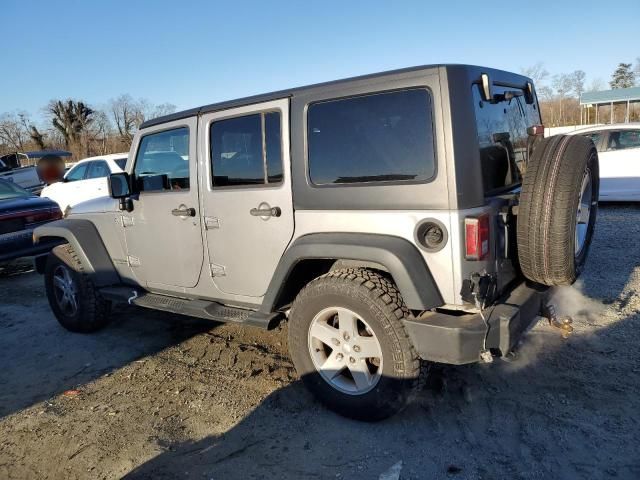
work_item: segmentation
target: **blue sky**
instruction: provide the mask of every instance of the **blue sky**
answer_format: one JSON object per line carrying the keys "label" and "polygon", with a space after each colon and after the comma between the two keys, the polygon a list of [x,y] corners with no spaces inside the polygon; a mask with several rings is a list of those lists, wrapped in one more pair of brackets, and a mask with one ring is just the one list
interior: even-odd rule
{"label": "blue sky", "polygon": [[443,2],[413,1],[224,1],[91,1],[62,0],[54,1],[3,0],[0,9],[0,70],[0,113],[25,109],[37,118],[42,108],[53,98],[79,98],[98,108],[123,92],[158,103],[170,102],[182,109],[221,100],[344,77],[428,63],[470,63],[516,71],[541,61],[551,74],[583,69],[587,74],[587,83],[595,77],[607,81],[618,62],[634,62],[639,55],[640,0],[629,1],[599,2],[572,0],[551,2],[453,1]]}

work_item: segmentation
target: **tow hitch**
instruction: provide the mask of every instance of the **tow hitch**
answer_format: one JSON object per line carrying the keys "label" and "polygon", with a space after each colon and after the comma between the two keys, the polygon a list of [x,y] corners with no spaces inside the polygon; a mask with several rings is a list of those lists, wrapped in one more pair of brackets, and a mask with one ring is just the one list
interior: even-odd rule
{"label": "tow hitch", "polygon": [[548,320],[550,326],[561,330],[562,337],[566,339],[574,330],[572,326],[572,320],[569,316],[565,316],[558,318],[555,308],[552,304],[547,304],[542,307],[541,315]]}

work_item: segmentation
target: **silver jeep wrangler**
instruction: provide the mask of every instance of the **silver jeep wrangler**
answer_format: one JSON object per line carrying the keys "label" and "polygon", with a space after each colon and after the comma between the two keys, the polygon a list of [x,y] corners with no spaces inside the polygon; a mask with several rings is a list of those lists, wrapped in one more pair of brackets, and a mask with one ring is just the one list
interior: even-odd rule
{"label": "silver jeep wrangler", "polygon": [[530,79],[502,71],[466,65],[432,65],[370,75],[203,106],[146,122],[134,138],[125,172],[110,176],[110,196],[85,202],[72,209],[66,218],[36,229],[34,240],[57,238],[60,243],[48,256],[37,260],[53,312],[64,327],[75,332],[92,332],[107,324],[111,303],[117,301],[216,321],[242,323],[268,329],[287,318],[290,356],[305,384],[330,408],[352,418],[371,420],[387,417],[403,407],[417,384],[423,362],[466,364],[509,354],[521,336],[541,316],[548,286],[573,283],[584,264],[594,227],[598,194],[598,158],[591,140],[582,136],[557,136],[544,139],[536,93]]}

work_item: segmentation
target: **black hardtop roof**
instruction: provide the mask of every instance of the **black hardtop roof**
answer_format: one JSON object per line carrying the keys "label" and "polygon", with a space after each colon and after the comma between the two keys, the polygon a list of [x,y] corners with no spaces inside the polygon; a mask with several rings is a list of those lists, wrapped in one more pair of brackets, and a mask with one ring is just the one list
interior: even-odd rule
{"label": "black hardtop roof", "polygon": [[348,78],[314,84],[245,97],[237,99],[210,104],[181,111],[149,120],[141,124],[141,129],[210,112],[219,111],[242,106],[290,97],[309,90],[359,81],[397,75],[410,74],[417,72],[433,70],[440,68],[465,70],[470,74],[479,75],[480,71],[492,74],[500,74],[527,78],[523,76],[504,71],[479,66],[460,64],[431,64],[387,71]]}

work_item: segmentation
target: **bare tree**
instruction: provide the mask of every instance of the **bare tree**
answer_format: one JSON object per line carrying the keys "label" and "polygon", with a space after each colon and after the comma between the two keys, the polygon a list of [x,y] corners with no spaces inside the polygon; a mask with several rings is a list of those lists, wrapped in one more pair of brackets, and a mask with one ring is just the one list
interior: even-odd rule
{"label": "bare tree", "polygon": [[564,101],[567,96],[567,94],[571,92],[572,88],[572,84],[571,77],[566,74],[560,74],[554,76],[552,80],[552,85],[556,92],[557,97],[559,102],[559,120],[560,124],[564,124]]}
{"label": "bare tree", "polygon": [[24,144],[28,139],[28,135],[24,128],[23,123],[20,117],[21,114],[4,113],[0,119],[0,144],[5,145],[6,149],[18,151],[24,150]]}
{"label": "bare tree", "polygon": [[123,94],[116,98],[111,100],[109,104],[110,111],[117,130],[122,142],[126,144],[130,144],[136,131],[142,123],[146,120],[169,114],[174,112],[176,108],[174,104],[166,103],[155,105],[145,99],[134,100],[129,94]]}
{"label": "bare tree", "polygon": [[51,116],[52,125],[62,136],[64,140],[65,146],[79,156],[81,155],[88,154],[89,146],[87,134],[93,121],[94,111],[88,105],[81,101],[68,100],[63,102],[59,100],[52,100],[49,105],[48,111]]}
{"label": "bare tree", "polygon": [[139,102],[136,102],[129,94],[124,94],[110,101],[110,111],[117,130],[120,137],[124,143],[131,143],[135,131],[142,122],[143,115],[140,108]]}
{"label": "bare tree", "polygon": [[605,86],[605,81],[601,78],[594,78],[590,83],[586,90],[586,92],[592,92],[604,90]]}
{"label": "bare tree", "polygon": [[41,133],[35,125],[30,125],[29,131],[29,135],[31,139],[37,146],[40,150],[45,150],[47,147],[45,139],[46,138],[46,134]]}
{"label": "bare tree", "polygon": [[579,99],[585,90],[585,83],[586,73],[581,70],[575,70],[570,76],[570,80],[571,86],[573,91]]}
{"label": "bare tree", "polygon": [[542,62],[538,62],[531,66],[525,68],[521,68],[521,73],[526,76],[532,79],[536,85],[540,85],[549,77],[549,72],[544,68],[544,64]]}

